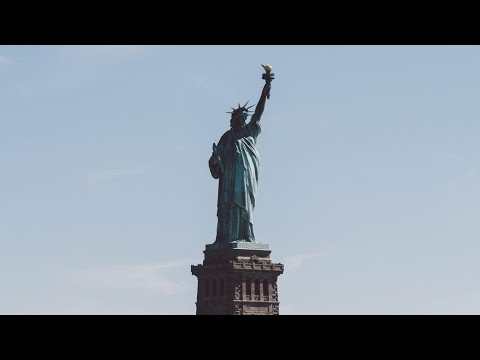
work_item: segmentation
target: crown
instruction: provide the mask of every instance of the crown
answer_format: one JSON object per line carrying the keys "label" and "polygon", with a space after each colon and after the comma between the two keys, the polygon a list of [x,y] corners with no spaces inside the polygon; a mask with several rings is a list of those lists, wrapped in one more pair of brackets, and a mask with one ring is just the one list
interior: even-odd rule
{"label": "crown", "polygon": [[235,115],[239,113],[247,113],[247,115],[252,115],[248,113],[251,112],[249,109],[256,105],[252,105],[248,107],[247,106],[247,105],[249,101],[246,101],[248,102],[244,104],[246,105],[240,106],[240,103],[238,103],[238,108],[230,108],[234,111],[226,112],[233,115]]}

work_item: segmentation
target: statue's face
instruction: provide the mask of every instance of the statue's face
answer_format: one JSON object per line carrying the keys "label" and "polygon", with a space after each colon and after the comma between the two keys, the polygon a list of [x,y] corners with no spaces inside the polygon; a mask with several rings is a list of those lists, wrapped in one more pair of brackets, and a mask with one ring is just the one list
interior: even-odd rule
{"label": "statue's face", "polygon": [[234,116],[232,116],[231,123],[233,129],[237,130],[242,128],[245,126],[246,122],[247,115],[243,113],[241,113]]}

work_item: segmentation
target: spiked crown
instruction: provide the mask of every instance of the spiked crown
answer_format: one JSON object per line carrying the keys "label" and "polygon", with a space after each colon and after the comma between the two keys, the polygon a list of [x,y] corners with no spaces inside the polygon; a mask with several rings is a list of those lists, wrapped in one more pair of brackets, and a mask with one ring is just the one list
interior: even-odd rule
{"label": "spiked crown", "polygon": [[230,108],[234,111],[226,112],[233,115],[231,116],[233,117],[237,116],[235,115],[246,113],[247,116],[252,115],[250,114],[251,110],[248,110],[251,108],[256,105],[252,105],[248,107],[247,106],[247,105],[249,101],[246,101],[248,102],[244,104],[246,105],[240,106],[240,103],[238,103],[238,108]]}

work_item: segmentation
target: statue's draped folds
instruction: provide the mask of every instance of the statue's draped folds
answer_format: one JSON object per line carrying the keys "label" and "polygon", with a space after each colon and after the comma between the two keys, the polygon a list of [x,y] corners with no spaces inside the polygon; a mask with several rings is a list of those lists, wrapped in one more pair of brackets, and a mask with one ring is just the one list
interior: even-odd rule
{"label": "statue's draped folds", "polygon": [[241,129],[231,129],[222,136],[217,146],[216,152],[220,157],[220,163],[214,165],[209,161],[209,165],[212,176],[219,179],[217,210],[218,221],[216,242],[225,242],[240,241],[255,242],[253,227],[253,212],[257,190],[259,161],[259,156],[255,146],[257,137],[261,130],[260,123],[253,120]]}

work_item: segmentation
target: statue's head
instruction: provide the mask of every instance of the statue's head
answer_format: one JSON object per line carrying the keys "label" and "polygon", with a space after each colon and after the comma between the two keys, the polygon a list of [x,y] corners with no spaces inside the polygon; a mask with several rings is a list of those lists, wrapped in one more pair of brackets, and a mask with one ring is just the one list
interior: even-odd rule
{"label": "statue's head", "polygon": [[246,125],[246,121],[249,115],[249,109],[255,105],[253,105],[247,108],[248,100],[247,102],[244,106],[240,106],[240,104],[238,104],[238,108],[236,109],[232,108],[233,112],[227,112],[231,114],[230,124],[233,129],[237,130],[242,128]]}

